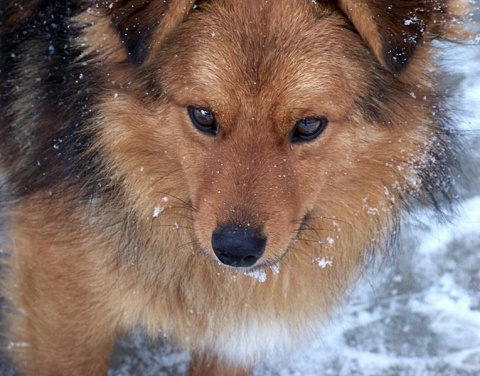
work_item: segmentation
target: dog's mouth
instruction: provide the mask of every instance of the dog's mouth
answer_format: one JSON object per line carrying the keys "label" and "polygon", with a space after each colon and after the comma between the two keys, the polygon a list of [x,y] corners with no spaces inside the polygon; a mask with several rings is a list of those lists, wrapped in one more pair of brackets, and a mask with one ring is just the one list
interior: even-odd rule
{"label": "dog's mouth", "polygon": [[258,273],[262,273],[267,270],[271,270],[275,274],[277,274],[280,268],[280,265],[284,257],[288,254],[290,247],[288,247],[277,256],[269,258],[265,258],[260,260],[252,266],[231,266],[221,262],[218,258],[207,255],[208,259],[220,267],[230,271],[234,271],[244,275],[254,276]]}
{"label": "dog's mouth", "polygon": [[252,266],[248,267],[236,267],[227,265],[218,260],[211,256],[207,256],[207,258],[216,264],[219,268],[224,270],[229,273],[230,277],[235,282],[237,278],[245,276],[251,278],[260,282],[264,282],[271,276],[280,274],[282,267],[281,261],[288,252],[288,248],[282,254],[277,257],[270,259],[261,260]]}

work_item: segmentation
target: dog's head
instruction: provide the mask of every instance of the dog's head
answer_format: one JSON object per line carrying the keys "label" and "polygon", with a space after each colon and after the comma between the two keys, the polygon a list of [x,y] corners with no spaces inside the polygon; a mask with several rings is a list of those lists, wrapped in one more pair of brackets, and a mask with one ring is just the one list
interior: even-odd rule
{"label": "dog's head", "polygon": [[444,155],[443,131],[432,113],[437,102],[429,73],[431,66],[432,40],[448,33],[446,24],[457,11],[452,1],[308,1],[237,1],[217,0],[197,2],[184,1],[119,1],[105,8],[110,30],[115,29],[123,49],[108,56],[123,66],[123,91],[116,100],[114,121],[120,124],[117,131],[107,130],[116,140],[109,153],[124,162],[117,169],[149,214],[165,190],[191,204],[195,238],[208,256],[230,266],[239,267],[263,266],[275,263],[291,249],[315,249],[317,253],[337,241],[346,248],[365,248],[391,225],[407,194],[424,191],[424,184],[436,185],[428,171],[436,158],[440,166]]}

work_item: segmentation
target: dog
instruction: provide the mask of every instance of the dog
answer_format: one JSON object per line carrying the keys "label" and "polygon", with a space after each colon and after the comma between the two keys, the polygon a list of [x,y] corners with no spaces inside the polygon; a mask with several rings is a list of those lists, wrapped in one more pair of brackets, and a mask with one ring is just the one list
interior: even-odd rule
{"label": "dog", "polygon": [[117,335],[139,327],[154,337],[161,331],[179,346],[192,352],[189,375],[248,375],[262,357],[289,351],[319,334],[319,328],[359,274],[370,257],[386,252],[403,214],[416,204],[439,208],[453,199],[456,139],[442,82],[437,40],[463,41],[467,37],[460,19],[468,10],[468,1],[432,0],[301,0],[275,1],[111,0],[34,1],[4,0],[0,5],[0,155],[4,193],[0,201],[5,254],[2,294],[7,303],[5,351],[23,375],[105,375]]}

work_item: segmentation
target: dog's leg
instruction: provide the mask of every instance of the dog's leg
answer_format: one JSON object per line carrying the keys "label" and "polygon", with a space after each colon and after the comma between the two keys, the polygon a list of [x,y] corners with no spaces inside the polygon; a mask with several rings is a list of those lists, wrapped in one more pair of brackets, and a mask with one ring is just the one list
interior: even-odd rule
{"label": "dog's leg", "polygon": [[241,368],[243,367],[234,367],[220,362],[215,358],[207,355],[194,353],[189,367],[189,376],[250,376],[252,371],[251,367]]}
{"label": "dog's leg", "polygon": [[[106,313],[102,315],[97,312],[99,308],[92,306],[101,303],[80,297],[72,286],[62,290],[65,286],[63,281],[46,280],[41,276],[36,275],[34,270],[28,266],[21,269],[19,273],[31,275],[27,287],[23,281],[18,289],[12,288],[13,294],[10,298],[18,304],[13,304],[14,310],[9,316],[7,321],[9,342],[7,342],[7,349],[22,374],[29,376],[66,376],[83,375],[102,376],[107,374],[108,364],[116,337],[112,322],[108,322]],[[85,281],[78,281],[79,285]],[[77,287],[82,291],[82,286]]]}
{"label": "dog's leg", "polygon": [[21,373],[30,376],[98,376],[107,374],[109,360],[116,337],[117,323],[108,305],[108,298],[113,292],[109,288],[107,274],[101,260],[101,249],[93,247],[84,233],[74,228],[82,223],[73,220],[71,224],[60,216],[47,218],[38,213],[24,211],[11,225],[12,255],[9,261],[10,275],[6,279],[5,294],[13,311],[7,316],[7,351],[13,359]]}

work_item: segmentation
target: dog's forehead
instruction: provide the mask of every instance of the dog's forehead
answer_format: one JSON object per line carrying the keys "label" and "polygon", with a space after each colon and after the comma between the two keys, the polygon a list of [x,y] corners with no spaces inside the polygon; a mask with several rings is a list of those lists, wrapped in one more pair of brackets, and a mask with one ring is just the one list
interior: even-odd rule
{"label": "dog's forehead", "polygon": [[[315,4],[308,1],[250,1],[228,2],[214,2],[202,12],[193,15],[181,28],[172,41],[173,53],[176,57],[175,68],[176,72],[182,71],[188,87],[200,97],[210,97],[218,93],[219,100],[237,98],[268,95],[277,97],[301,90],[323,92],[327,92],[333,87],[338,87],[337,79],[342,80],[341,65],[336,59],[343,57],[344,44],[349,43],[347,35],[351,33],[345,28],[348,22],[334,6]],[[188,39],[188,47],[184,44]]]}

